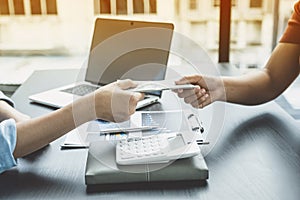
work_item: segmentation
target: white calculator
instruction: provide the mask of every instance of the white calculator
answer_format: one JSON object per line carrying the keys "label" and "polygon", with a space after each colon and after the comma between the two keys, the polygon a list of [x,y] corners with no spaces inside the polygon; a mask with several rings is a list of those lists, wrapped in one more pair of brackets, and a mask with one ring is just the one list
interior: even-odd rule
{"label": "white calculator", "polygon": [[181,158],[191,157],[200,154],[200,149],[195,141],[191,142],[184,138],[182,133],[176,133],[174,134],[162,134],[146,136],[135,138],[131,138],[124,140],[118,141],[116,148],[116,160],[117,164],[122,165],[147,164],[156,163],[162,163],[167,162]]}

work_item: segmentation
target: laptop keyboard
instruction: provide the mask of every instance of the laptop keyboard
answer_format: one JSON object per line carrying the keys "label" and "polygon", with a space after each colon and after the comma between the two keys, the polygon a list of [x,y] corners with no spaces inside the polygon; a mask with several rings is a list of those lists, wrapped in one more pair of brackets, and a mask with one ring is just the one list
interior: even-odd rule
{"label": "laptop keyboard", "polygon": [[82,84],[83,85],[78,85],[73,87],[62,90],[60,91],[64,92],[69,93],[80,96],[84,96],[85,95],[93,92],[99,88],[100,87],[95,86]]}

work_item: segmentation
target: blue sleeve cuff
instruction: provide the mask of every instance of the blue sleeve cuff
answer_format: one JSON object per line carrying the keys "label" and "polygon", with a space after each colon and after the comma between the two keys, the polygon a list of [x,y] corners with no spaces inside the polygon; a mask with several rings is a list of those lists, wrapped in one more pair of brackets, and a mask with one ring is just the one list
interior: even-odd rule
{"label": "blue sleeve cuff", "polygon": [[0,174],[6,170],[7,170],[17,165],[16,161],[13,155],[14,150],[16,145],[17,138],[16,127],[16,123],[13,119],[9,119],[4,121],[0,123]]}
{"label": "blue sleeve cuff", "polygon": [[0,91],[0,100],[2,100],[6,102],[13,107],[15,107],[14,103],[10,98],[5,95],[4,95],[2,91]]}

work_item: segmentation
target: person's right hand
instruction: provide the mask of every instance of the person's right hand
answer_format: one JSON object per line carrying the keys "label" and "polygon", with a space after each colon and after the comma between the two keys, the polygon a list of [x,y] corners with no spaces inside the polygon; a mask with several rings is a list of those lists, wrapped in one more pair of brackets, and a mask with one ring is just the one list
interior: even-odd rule
{"label": "person's right hand", "polygon": [[132,81],[128,79],[126,80],[121,80],[102,87],[95,92],[95,106],[96,114],[97,118],[109,121],[119,122],[129,120],[130,116],[135,112],[138,101],[142,100],[144,98],[144,94],[130,91],[126,91],[126,89],[133,88],[138,85]]}
{"label": "person's right hand", "polygon": [[225,100],[225,90],[224,90],[222,78],[218,77],[211,77],[198,75],[195,75],[191,76],[187,76],[175,82],[175,83],[179,85],[182,84],[188,84],[188,83],[199,86],[194,89],[190,89],[182,90],[182,89],[175,91],[178,95],[180,98],[184,98],[184,101],[189,104],[196,108],[202,108],[210,104],[215,101]]}

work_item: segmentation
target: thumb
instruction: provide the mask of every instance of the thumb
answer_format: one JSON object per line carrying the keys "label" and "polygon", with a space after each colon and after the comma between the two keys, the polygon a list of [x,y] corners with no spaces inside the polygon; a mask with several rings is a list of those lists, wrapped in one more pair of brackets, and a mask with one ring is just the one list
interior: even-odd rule
{"label": "thumb", "polygon": [[117,84],[121,89],[125,90],[131,88],[133,88],[137,86],[137,85],[138,84],[133,81],[129,79],[125,79],[127,80],[119,80],[118,79]]}
{"label": "thumb", "polygon": [[136,92],[135,91],[133,95],[134,97],[137,101],[140,101],[144,99],[144,94],[142,93]]}

